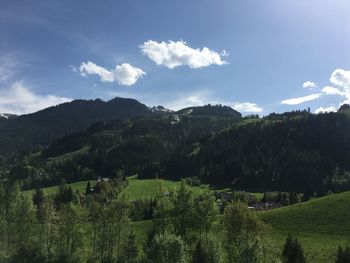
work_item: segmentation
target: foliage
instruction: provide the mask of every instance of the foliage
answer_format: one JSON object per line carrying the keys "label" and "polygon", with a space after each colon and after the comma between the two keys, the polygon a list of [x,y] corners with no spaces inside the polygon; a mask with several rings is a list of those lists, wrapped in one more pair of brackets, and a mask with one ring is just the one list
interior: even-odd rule
{"label": "foliage", "polygon": [[147,253],[147,259],[154,263],[185,263],[185,256],[184,243],[182,239],[178,236],[169,233],[160,234],[155,236],[153,240]]}
{"label": "foliage", "polygon": [[263,227],[262,223],[254,212],[250,211],[247,206],[240,202],[235,202],[226,207],[225,210],[223,220],[224,240],[224,244],[227,254],[228,262],[262,262],[262,249],[260,244],[262,235]]}
{"label": "foliage", "polygon": [[301,245],[296,238],[290,235],[287,236],[286,242],[284,246],[282,254],[283,262],[286,263],[305,263],[306,261],[304,254],[304,251]]}
{"label": "foliage", "polygon": [[336,259],[336,263],[349,263],[350,261],[350,247],[348,246],[344,249],[341,247],[338,248]]}

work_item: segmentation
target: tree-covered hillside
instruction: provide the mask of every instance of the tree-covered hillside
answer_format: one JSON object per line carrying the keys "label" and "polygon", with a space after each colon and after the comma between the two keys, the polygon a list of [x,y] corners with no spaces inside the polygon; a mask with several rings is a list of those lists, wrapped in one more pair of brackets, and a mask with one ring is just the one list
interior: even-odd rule
{"label": "tree-covered hillside", "polygon": [[350,154],[350,119],[345,110],[341,112],[315,115],[307,112],[296,112],[281,114],[272,114],[262,119],[252,120],[245,120],[197,144],[190,145],[175,153],[164,166],[163,176],[174,178],[192,176],[197,176],[202,180],[210,183],[231,184],[236,188],[261,190],[272,189],[300,191],[310,194],[317,192],[325,192],[329,190],[337,191],[349,186]]}
{"label": "tree-covered hillside", "polygon": [[[124,119],[96,122],[83,131],[69,134],[41,147],[41,151],[33,151],[29,154],[23,154],[12,162],[3,161],[1,174],[13,181],[21,180],[25,188],[58,184],[63,177],[72,182],[103,177],[120,178],[137,174],[142,178],[162,177],[176,180],[188,177],[197,177],[203,182],[243,190],[260,191],[290,191],[303,192],[306,196],[323,195],[329,191],[338,192],[350,189],[350,124],[349,109],[346,104],[337,113],[315,114],[304,111],[287,112],[282,114],[271,114],[263,118],[252,116],[242,118],[241,114],[228,107],[218,105],[200,107],[192,107],[175,112],[163,110],[152,110],[145,108],[146,115]],[[54,123],[34,115],[38,119],[39,127],[47,132],[54,127]],[[97,102],[97,104],[120,103],[130,105],[130,100],[117,99],[113,102]],[[144,109],[141,103],[132,100],[136,108]],[[49,111],[59,114],[53,109],[48,109],[47,116],[56,116]],[[114,116],[127,116],[125,109]],[[89,110],[86,116],[94,116]],[[113,118],[105,113],[105,118]],[[46,126],[41,123],[53,123]],[[82,107],[81,114],[85,111]]]}
{"label": "tree-covered hillside", "polygon": [[[142,177],[154,177],[160,174],[159,170],[162,166],[177,150],[231,126],[241,120],[241,115],[231,109],[231,114],[227,115],[227,107],[218,106],[203,106],[206,113],[194,115],[180,112],[169,114],[154,113],[150,116],[143,116],[120,120],[107,121],[95,123],[83,132],[74,133],[61,138],[49,144],[39,152],[35,154],[25,155],[23,159],[9,169],[9,179],[14,180],[21,180],[25,187],[32,187],[37,185],[56,184],[63,178],[74,181],[104,177],[115,178],[138,174]],[[198,107],[194,110],[200,112],[202,107]],[[226,113],[221,115],[220,110]]]}
{"label": "tree-covered hillside", "polygon": [[94,123],[99,121],[103,121],[121,119],[125,119],[137,116],[150,116],[152,113],[147,106],[133,99],[116,98],[106,102],[99,99],[93,100],[75,100],[71,102],[58,105],[39,111],[35,113],[8,118],[0,118],[0,155],[7,155],[11,153],[17,153],[20,151],[38,149],[45,147],[49,143],[66,135],[84,130]]}

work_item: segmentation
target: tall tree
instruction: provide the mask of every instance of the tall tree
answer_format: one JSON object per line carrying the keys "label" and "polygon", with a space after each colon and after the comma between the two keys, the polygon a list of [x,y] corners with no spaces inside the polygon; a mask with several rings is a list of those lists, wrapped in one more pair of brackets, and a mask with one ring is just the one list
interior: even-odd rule
{"label": "tall tree", "polygon": [[208,235],[213,229],[215,225],[217,222],[219,212],[217,204],[216,204],[214,195],[210,192],[207,192],[201,196],[200,200],[195,203],[194,207],[195,219],[196,227],[199,231],[199,233],[202,237],[202,233],[204,236],[206,240],[208,236]]}
{"label": "tall tree", "polygon": [[204,240],[199,239],[192,253],[192,263],[221,263],[223,259],[220,244],[220,242],[212,237],[210,238],[206,237],[208,239]]}
{"label": "tall tree", "polygon": [[226,249],[228,261],[229,263],[238,262],[250,263],[261,262],[262,256],[261,240],[263,229],[263,225],[255,213],[249,210],[246,204],[240,202],[236,202],[229,205],[225,208],[223,219],[225,249]]}
{"label": "tall tree", "polygon": [[166,233],[164,235],[162,234],[156,235],[152,242],[148,251],[146,251],[147,258],[150,262],[155,263],[185,263],[185,256],[184,243],[181,237],[172,234]]}
{"label": "tall tree", "polygon": [[350,261],[350,247],[348,246],[344,249],[341,247],[339,247],[337,252],[336,259],[335,263],[349,263]]}
{"label": "tall tree", "polygon": [[307,261],[306,260],[303,249],[297,238],[289,234],[286,240],[283,250],[282,254],[283,262],[286,263],[304,263]]}
{"label": "tall tree", "polygon": [[174,196],[172,200],[173,201],[173,205],[172,218],[174,230],[176,235],[180,236],[186,240],[193,229],[195,227],[193,211],[193,205],[194,205],[192,192],[189,190],[184,181],[182,181],[180,188],[176,191]]}
{"label": "tall tree", "polygon": [[82,234],[83,219],[82,212],[79,206],[74,206],[71,204],[65,204],[62,208],[59,214],[58,223],[58,228],[57,230],[59,234],[58,245],[58,250],[60,255],[63,255],[69,258],[73,258],[82,244]]}

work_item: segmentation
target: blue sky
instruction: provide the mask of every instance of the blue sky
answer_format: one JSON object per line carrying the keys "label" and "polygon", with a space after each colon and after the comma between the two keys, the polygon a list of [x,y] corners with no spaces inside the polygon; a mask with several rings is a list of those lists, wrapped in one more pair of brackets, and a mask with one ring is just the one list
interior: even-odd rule
{"label": "blue sky", "polygon": [[313,112],[336,110],[341,103],[350,102],[350,0],[247,0],[241,1],[231,0],[215,1],[211,0],[173,1],[162,0],[98,1],[39,0],[35,1],[1,0],[0,5],[0,112],[26,113],[35,111],[48,106],[78,98],[90,99],[95,98],[110,99],[116,96],[135,98],[150,106],[163,105],[173,110],[192,105],[214,104],[218,103],[230,105],[245,114],[256,113],[263,115],[270,113],[310,107]]}

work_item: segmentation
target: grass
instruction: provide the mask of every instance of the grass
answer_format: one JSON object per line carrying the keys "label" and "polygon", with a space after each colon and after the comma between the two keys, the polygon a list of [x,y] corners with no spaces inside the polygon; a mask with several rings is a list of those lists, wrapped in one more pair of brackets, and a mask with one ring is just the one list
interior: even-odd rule
{"label": "grass", "polygon": [[339,245],[345,246],[350,244],[350,191],[344,193],[336,194],[312,200],[307,202],[268,211],[259,212],[259,217],[267,224],[268,228],[267,232],[268,234],[267,238],[270,249],[281,251],[287,235],[290,233],[298,237],[303,246],[309,262],[327,263],[335,261],[335,254]]}
{"label": "grass", "polygon": [[[154,198],[157,194],[161,185],[164,191],[172,191],[179,188],[182,182],[178,181],[174,181],[162,179],[138,179],[137,176],[128,177],[129,181],[129,186],[123,191],[126,193],[130,200],[134,200],[150,198]],[[192,192],[194,196],[198,196],[209,189],[207,185],[202,185],[197,187],[189,187]]]}
{"label": "grass", "polygon": [[[72,190],[74,191],[78,190],[81,193],[85,193],[86,187],[88,181],[81,181],[77,182],[68,184],[67,185],[71,186]],[[43,192],[44,190],[45,195],[50,195],[55,194],[58,190],[59,185],[48,187],[42,188]],[[26,195],[30,195],[30,196],[34,193],[35,189],[31,189],[33,190],[29,190],[22,192]]]}

